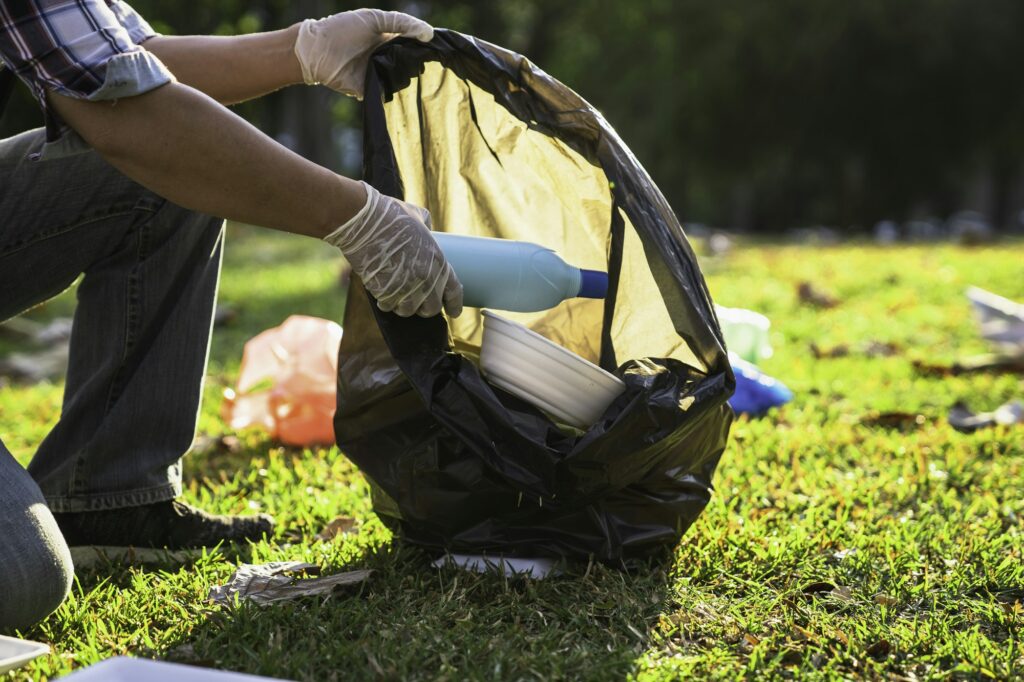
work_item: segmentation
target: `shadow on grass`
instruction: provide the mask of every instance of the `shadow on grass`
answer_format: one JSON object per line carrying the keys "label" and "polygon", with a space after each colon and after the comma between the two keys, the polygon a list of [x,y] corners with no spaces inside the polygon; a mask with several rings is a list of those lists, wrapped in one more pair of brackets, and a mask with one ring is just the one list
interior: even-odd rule
{"label": "shadow on grass", "polygon": [[647,633],[668,596],[664,570],[652,564],[630,574],[598,565],[569,568],[565,575],[541,581],[433,568],[425,552],[391,543],[332,570],[375,569],[370,581],[326,598],[313,598],[262,608],[248,604],[222,609],[211,608],[204,620],[165,652],[166,659],[296,680],[367,679],[621,679],[634,669],[636,660],[649,644]]}

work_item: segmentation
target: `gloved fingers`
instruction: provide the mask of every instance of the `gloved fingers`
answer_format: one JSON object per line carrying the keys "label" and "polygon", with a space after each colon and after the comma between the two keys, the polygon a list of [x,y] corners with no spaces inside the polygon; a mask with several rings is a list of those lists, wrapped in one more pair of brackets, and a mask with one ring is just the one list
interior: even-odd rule
{"label": "gloved fingers", "polygon": [[427,228],[432,229],[432,221],[430,212],[427,209],[420,206],[403,201],[398,200],[399,204],[407,214],[425,224]]}
{"label": "gloved fingers", "polygon": [[377,300],[378,306],[381,310],[387,312],[396,311],[405,301],[408,296],[409,280],[412,276],[405,264],[405,256],[400,256],[399,262],[380,271],[375,276],[363,282],[369,282],[366,287]]}
{"label": "gloved fingers", "polygon": [[428,318],[441,313],[442,308],[461,312],[461,288],[430,231],[431,217],[426,209],[391,198],[384,197],[367,185],[367,201],[356,216],[325,239],[340,248],[352,264],[353,270],[362,280],[367,290],[376,300],[379,309],[406,317],[417,314]]}
{"label": "gloved fingers", "polygon": [[463,308],[463,287],[452,269],[450,265],[446,264],[447,277],[445,283],[443,294],[444,309],[450,317],[455,318],[460,316]]}
{"label": "gloved fingers", "polygon": [[385,34],[389,33],[414,38],[423,42],[428,42],[433,39],[434,29],[430,24],[410,15],[401,12],[373,10],[374,28],[378,33]]}
{"label": "gloved fingers", "polygon": [[355,56],[343,68],[338,70],[337,76],[329,81],[325,81],[326,85],[340,94],[353,98],[361,102],[364,98],[364,85],[362,77],[353,76],[349,78],[342,75],[342,70],[347,74],[365,74],[368,67],[369,55]]}
{"label": "gloved fingers", "polygon": [[386,290],[382,290],[377,301],[378,308],[385,312],[394,312],[404,317],[408,316],[412,313],[403,314],[399,311],[404,311],[408,306],[408,304],[400,292],[393,292]]}
{"label": "gloved fingers", "polygon": [[390,312],[394,310],[398,302],[396,298],[383,292],[382,291],[379,295],[370,290],[371,295],[376,299],[377,307],[384,312]]}
{"label": "gloved fingers", "polygon": [[317,58],[315,51],[316,32],[320,25],[316,20],[306,19],[300,26],[294,49],[295,54],[302,70],[304,82],[310,85],[319,82],[313,69]]}
{"label": "gloved fingers", "polygon": [[394,309],[394,312],[401,317],[411,317],[417,314],[422,304],[418,303],[415,299],[407,299]]}
{"label": "gloved fingers", "polygon": [[440,314],[443,306],[443,294],[446,284],[450,267],[442,261],[434,263],[437,267],[434,277],[429,286],[429,291],[427,296],[416,311],[417,315],[427,318]]}
{"label": "gloved fingers", "polygon": [[429,318],[439,315],[442,309],[442,298],[439,291],[437,295],[433,295],[427,298],[416,312],[417,317]]}
{"label": "gloved fingers", "polygon": [[429,308],[429,291],[425,291],[422,285],[414,290],[407,293],[403,299],[395,306],[394,312],[401,317],[409,317],[418,313],[426,304]]}
{"label": "gloved fingers", "polygon": [[392,310],[401,317],[416,315],[423,317],[433,317],[441,312],[443,300],[443,292],[449,267],[443,258],[443,254],[438,251],[427,256],[430,260],[414,270],[409,272],[404,284],[401,300]]}

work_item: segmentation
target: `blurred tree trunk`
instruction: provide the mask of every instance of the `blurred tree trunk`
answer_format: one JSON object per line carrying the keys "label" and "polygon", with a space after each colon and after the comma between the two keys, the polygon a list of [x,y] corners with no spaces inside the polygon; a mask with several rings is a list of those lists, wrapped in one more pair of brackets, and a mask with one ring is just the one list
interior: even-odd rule
{"label": "blurred tree trunk", "polygon": [[1006,154],[996,155],[992,164],[991,175],[993,185],[992,190],[992,204],[990,220],[995,229],[1002,231],[1008,231],[1016,224],[1017,220],[1016,214],[1020,207],[1013,207],[1013,193],[1020,170],[1018,159]]}
{"label": "blurred tree trunk", "polygon": [[[333,122],[331,112],[331,105],[334,93],[323,87],[298,86],[286,89],[279,98],[279,123],[277,137],[279,141],[306,158],[320,165],[336,170],[339,164],[334,148],[332,133]],[[296,0],[287,10],[282,25],[287,25],[308,18],[318,18],[331,14],[333,4],[324,0]]]}

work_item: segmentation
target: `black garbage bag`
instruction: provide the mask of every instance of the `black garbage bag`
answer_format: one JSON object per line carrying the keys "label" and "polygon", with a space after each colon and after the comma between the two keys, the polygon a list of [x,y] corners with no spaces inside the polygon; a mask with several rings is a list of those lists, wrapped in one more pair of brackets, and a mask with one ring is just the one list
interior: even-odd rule
{"label": "black garbage bag", "polygon": [[628,389],[587,432],[575,432],[556,424],[539,409],[487,383],[476,366],[483,325],[479,310],[467,309],[458,319],[403,318],[380,311],[356,281],[348,296],[340,355],[336,433],[339,446],[372,481],[375,512],[405,541],[431,549],[513,556],[593,556],[608,563],[646,555],[675,544],[709,501],[712,476],[725,445],[732,414],[726,402],[735,384],[707,287],[680,224],[653,182],[601,115],[576,94],[515,53],[455,32],[438,30],[431,44],[396,39],[373,55],[366,81],[364,175],[379,191],[429,208],[435,230],[535,242],[551,248],[576,266],[609,271],[610,288],[607,300],[572,299],[547,312],[507,315],[621,377]]}

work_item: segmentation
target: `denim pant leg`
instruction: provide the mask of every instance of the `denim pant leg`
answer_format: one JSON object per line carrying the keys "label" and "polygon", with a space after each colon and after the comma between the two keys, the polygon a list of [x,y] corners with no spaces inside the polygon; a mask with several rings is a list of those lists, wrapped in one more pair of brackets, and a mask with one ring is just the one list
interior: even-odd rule
{"label": "denim pant leg", "polygon": [[180,458],[193,441],[200,403],[221,262],[223,221],[178,207],[130,181],[93,152],[47,161],[34,161],[28,156],[42,144],[42,132],[33,131],[0,143],[0,320],[62,291],[82,272],[71,340],[70,360],[60,420],[38,449],[28,468],[53,511],[84,511],[133,506],[170,499],[181,493]]}
{"label": "denim pant leg", "polygon": [[57,608],[69,592],[73,574],[70,552],[40,491],[25,469],[19,465],[0,441],[0,630],[29,627]]}

